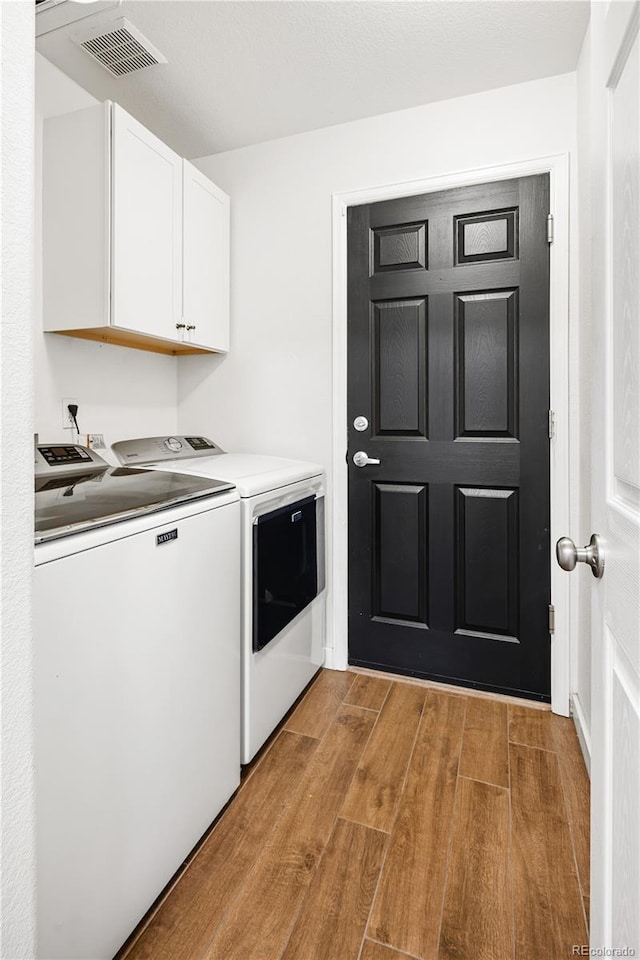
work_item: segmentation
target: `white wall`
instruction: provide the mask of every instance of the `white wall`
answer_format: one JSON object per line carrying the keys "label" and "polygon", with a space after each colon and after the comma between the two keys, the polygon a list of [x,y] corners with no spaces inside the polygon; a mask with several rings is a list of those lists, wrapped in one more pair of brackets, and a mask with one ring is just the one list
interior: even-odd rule
{"label": "white wall", "polygon": [[170,433],[176,430],[177,367],[175,358],[123,347],[80,340],[42,332],[42,176],[42,118],[83,108],[97,102],[94,98],[40,55],[36,54],[36,295],[34,349],[35,383],[35,428],[42,442],[71,440],[71,432],[62,429],[62,397],[74,397],[79,403],[78,421],[82,433],[104,433],[107,444],[130,437]]}
{"label": "white wall", "polygon": [[[556,154],[572,153],[572,232],[576,225],[576,74],[568,74],[393,113],[248,147],[197,160],[197,165],[232,196],[232,334],[230,355],[212,368],[197,358],[179,359],[178,398],[178,429],[209,433],[227,449],[263,451],[315,460],[332,467],[332,349],[331,194]],[[577,318],[577,285],[574,270],[571,300],[572,322]],[[578,264],[574,246],[571,265]]]}
{"label": "white wall", "polygon": [[0,560],[1,575],[0,610],[1,642],[0,646],[1,764],[0,816],[0,956],[6,960],[29,960],[35,956],[35,865],[33,755],[32,734],[31,621],[30,612],[33,553],[32,402],[31,329],[33,301],[33,47],[34,15],[33,4],[0,3],[0,81],[1,103],[0,126],[0,180],[2,189],[0,299],[0,370],[2,390],[0,421],[0,507],[1,511]]}

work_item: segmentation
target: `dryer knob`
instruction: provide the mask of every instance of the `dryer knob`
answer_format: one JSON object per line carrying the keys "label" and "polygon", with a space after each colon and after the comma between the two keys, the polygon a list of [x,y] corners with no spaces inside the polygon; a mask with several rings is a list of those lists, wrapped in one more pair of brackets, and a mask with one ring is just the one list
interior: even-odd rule
{"label": "dryer knob", "polygon": [[177,452],[182,449],[182,442],[178,439],[174,437],[169,437],[165,442],[165,447],[172,452]]}

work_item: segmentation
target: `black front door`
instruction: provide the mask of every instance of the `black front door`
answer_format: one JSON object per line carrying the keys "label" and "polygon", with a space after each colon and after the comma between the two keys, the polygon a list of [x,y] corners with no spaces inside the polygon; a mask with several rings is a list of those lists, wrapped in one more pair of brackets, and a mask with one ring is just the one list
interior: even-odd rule
{"label": "black front door", "polygon": [[[348,209],[349,661],[353,664],[546,700],[550,697],[550,644],[547,609],[550,601],[549,388],[549,253],[546,230],[549,201],[548,175],[479,185]],[[352,458],[359,451],[380,462],[358,467]]]}

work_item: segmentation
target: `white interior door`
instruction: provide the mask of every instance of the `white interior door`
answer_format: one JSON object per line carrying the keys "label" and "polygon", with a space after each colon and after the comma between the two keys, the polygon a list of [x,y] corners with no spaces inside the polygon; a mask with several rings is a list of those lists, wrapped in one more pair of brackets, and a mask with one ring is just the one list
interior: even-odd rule
{"label": "white interior door", "polygon": [[592,3],[592,29],[593,291],[594,352],[593,391],[593,530],[602,537],[606,554],[604,578],[593,583],[592,690],[592,857],[591,948],[633,948],[636,952],[618,955],[640,956],[640,405],[639,382],[640,354],[639,306],[640,220],[640,50],[638,33],[640,2]]}

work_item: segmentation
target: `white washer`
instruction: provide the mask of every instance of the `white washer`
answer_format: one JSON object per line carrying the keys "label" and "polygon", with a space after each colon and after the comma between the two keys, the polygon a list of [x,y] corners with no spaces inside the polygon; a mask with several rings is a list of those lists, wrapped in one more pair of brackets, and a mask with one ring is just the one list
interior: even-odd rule
{"label": "white washer", "polygon": [[[167,436],[117,442],[111,447],[120,463],[231,481],[241,497],[242,585],[242,683],[241,762],[249,762],[324,662],[325,616],[324,500],[326,479],[322,467],[313,463],[260,455],[224,453],[213,441],[197,436]],[[309,540],[315,539],[316,595],[305,603],[287,593],[289,581],[304,579],[309,572],[304,560],[298,560],[303,548],[310,552]],[[294,616],[259,649],[265,637],[259,635],[268,619],[266,635],[277,629],[278,617],[286,618],[287,605]]]}
{"label": "white washer", "polygon": [[239,496],[229,485],[190,476],[110,467],[91,450],[71,445],[44,445],[36,449],[36,535],[34,589],[34,705],[38,907],[38,956],[47,960],[110,960],[136,926],[239,784],[240,696]]}

